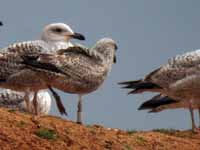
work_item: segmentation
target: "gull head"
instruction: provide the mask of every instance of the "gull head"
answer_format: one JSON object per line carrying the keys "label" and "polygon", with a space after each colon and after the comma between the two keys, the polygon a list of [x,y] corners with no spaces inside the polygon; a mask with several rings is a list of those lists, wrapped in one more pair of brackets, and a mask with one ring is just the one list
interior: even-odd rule
{"label": "gull head", "polygon": [[85,40],[85,38],[82,34],[74,32],[67,24],[61,23],[52,23],[54,24],[50,24],[44,27],[43,31],[41,36],[42,40],[49,42],[49,41],[52,42],[67,42],[71,39]]}
{"label": "gull head", "polygon": [[118,47],[117,48],[117,44],[113,39],[109,38],[102,38],[104,39],[100,39],[95,45],[93,49],[94,49],[100,53],[106,58],[111,59],[113,59],[113,63],[116,63],[116,51]]}

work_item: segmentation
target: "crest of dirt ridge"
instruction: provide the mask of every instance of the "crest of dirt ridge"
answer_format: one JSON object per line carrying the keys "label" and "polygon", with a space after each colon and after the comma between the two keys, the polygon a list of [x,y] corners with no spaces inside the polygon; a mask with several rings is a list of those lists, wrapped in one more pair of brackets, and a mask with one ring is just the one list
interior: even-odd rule
{"label": "crest of dirt ridge", "polygon": [[124,131],[123,130],[107,128],[100,125],[79,125],[73,122],[62,119],[57,117],[49,116],[41,117],[35,121],[30,114],[21,113],[17,111],[5,109],[1,108],[0,111],[0,150],[43,150],[109,150],[166,150],[170,149],[183,150],[200,150],[200,134],[194,134],[189,131],[176,131],[171,129],[167,130],[162,129],[151,131],[145,132],[132,130]]}

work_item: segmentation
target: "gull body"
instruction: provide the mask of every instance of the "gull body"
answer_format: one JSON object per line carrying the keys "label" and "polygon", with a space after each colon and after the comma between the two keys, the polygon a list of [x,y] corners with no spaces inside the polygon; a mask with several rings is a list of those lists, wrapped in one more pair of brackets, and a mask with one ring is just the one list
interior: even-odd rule
{"label": "gull body", "polygon": [[31,67],[36,72],[38,72],[38,76],[49,84],[53,87],[68,93],[77,94],[79,95],[78,109],[77,116],[77,122],[82,123],[81,117],[82,107],[82,96],[86,94],[90,93],[98,89],[99,87],[104,81],[111,69],[112,65],[116,60],[115,56],[115,52],[117,47],[115,41],[109,38],[105,38],[98,41],[91,49],[81,46],[74,46],[67,49],[59,50],[57,55],[47,55],[49,54],[42,55],[36,60],[26,59],[25,64]]}
{"label": "gull body", "polygon": [[[134,89],[129,93],[132,94],[146,92],[146,91],[151,92],[158,92],[171,98],[175,100],[180,101],[182,100],[187,102],[188,104],[192,119],[193,120],[194,120],[194,116],[192,106],[193,102],[194,103],[200,99],[200,92],[199,94],[200,86],[200,73],[199,69],[200,61],[200,50],[195,50],[195,51],[184,53],[186,54],[179,55],[171,59],[169,59],[168,63],[153,71],[149,74],[143,79],[135,81],[131,81],[123,82],[120,84],[124,84],[126,89],[127,88]],[[192,121],[192,126],[193,132],[196,128],[194,122],[194,121]]]}
{"label": "gull body", "polygon": [[75,38],[81,40],[85,40],[84,36],[78,33],[73,32],[73,31],[68,25],[61,23],[54,23],[44,27],[43,32],[42,30],[41,40],[20,42],[12,44],[7,47],[2,49],[0,55],[0,61],[1,65],[0,70],[0,87],[22,92],[25,92],[25,100],[28,108],[29,108],[29,100],[26,99],[30,92],[34,92],[33,103],[35,107],[35,114],[38,114],[37,109],[37,94],[39,90],[49,88],[47,84],[42,81],[33,71],[25,67],[25,65],[20,63],[23,59],[23,57],[29,57],[33,58],[37,57],[41,54],[49,53],[54,54],[57,50],[69,47],[73,45],[69,42],[70,39]]}

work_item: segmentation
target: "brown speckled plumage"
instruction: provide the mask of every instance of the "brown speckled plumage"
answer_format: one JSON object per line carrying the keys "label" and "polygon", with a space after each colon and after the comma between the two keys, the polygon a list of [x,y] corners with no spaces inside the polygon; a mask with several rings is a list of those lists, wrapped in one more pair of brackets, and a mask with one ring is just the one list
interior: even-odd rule
{"label": "brown speckled plumage", "polygon": [[65,49],[73,45],[68,41],[72,38],[77,38],[81,40],[84,40],[84,36],[80,35],[82,34],[74,33],[72,30],[69,26],[62,23],[54,23],[56,24],[51,24],[46,26],[43,31],[42,33],[41,40],[24,42],[11,44],[11,45],[1,50],[0,57],[0,64],[1,62],[0,71],[0,87],[28,93],[29,92],[35,92],[35,98],[34,100],[35,104],[35,108],[37,104],[36,96],[37,98],[37,93],[39,90],[49,88],[37,75],[35,72],[28,68],[23,64],[21,63],[25,57],[31,58],[31,59],[39,57],[40,54],[51,54],[56,53],[56,50],[63,49]]}
{"label": "brown speckled plumage", "polygon": [[[35,61],[31,60],[26,62],[27,65],[30,65],[35,72],[38,72],[38,76],[39,76],[45,81],[53,87],[61,90],[65,92],[78,94],[83,95],[91,92],[96,90],[103,82],[110,71],[111,67],[114,62],[116,47],[116,42],[109,38],[105,38],[98,41],[93,48],[89,49],[83,47],[77,46],[71,47],[65,50],[63,49],[59,51],[57,55],[46,54],[42,55]],[[49,67],[49,64],[53,65],[52,69],[48,69],[47,64]]]}
{"label": "brown speckled plumage", "polygon": [[182,55],[179,55],[169,60],[167,64],[163,65],[159,68],[147,75],[144,79],[136,81],[132,81],[122,82],[121,84],[125,85],[125,89],[126,88],[134,89],[129,93],[135,94],[133,93],[141,93],[146,91],[155,92],[159,92],[164,95],[166,95],[177,101],[183,101],[188,103],[188,107],[189,107],[192,119],[192,126],[193,130],[195,129],[192,105],[197,102],[199,101],[200,97],[200,75],[200,50],[196,50],[196,51],[189,52]]}

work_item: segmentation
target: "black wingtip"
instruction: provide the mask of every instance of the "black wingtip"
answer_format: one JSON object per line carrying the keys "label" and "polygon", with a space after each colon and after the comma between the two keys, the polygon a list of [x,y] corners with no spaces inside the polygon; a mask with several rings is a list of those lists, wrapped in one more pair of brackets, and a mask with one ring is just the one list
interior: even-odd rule
{"label": "black wingtip", "polygon": [[132,81],[128,81],[118,82],[119,85],[126,85],[138,83],[142,81],[142,79],[138,80]]}
{"label": "black wingtip", "polygon": [[59,111],[61,115],[65,115],[68,116],[68,115],[63,104],[62,103],[60,96],[54,91],[52,87],[49,86],[49,89],[52,93],[56,101],[56,104]]}
{"label": "black wingtip", "polygon": [[3,26],[3,22],[1,20],[0,22],[0,26]]}
{"label": "black wingtip", "polygon": [[163,105],[166,105],[178,102],[166,96],[163,96],[159,94],[159,95],[154,96],[153,98],[141,104],[139,108],[137,109],[139,110],[152,109],[148,112],[150,113],[155,112],[157,112],[156,109],[157,108]]}
{"label": "black wingtip", "polygon": [[141,106],[136,110],[144,110]]}
{"label": "black wingtip", "polygon": [[67,76],[69,75],[63,71],[53,64],[49,63],[42,63],[38,61],[37,62],[38,56],[35,57],[34,55],[34,57],[30,56],[22,56],[23,61],[20,63],[27,65],[28,67],[32,67],[32,69],[42,69],[54,72],[63,74]]}
{"label": "black wingtip", "polygon": [[130,94],[134,94],[135,90],[134,87],[136,86],[134,85],[138,85],[137,84],[142,82],[142,79],[139,80],[131,81],[118,82],[119,85],[122,85],[122,87],[120,88],[125,89],[134,89],[127,94],[129,95]]}

